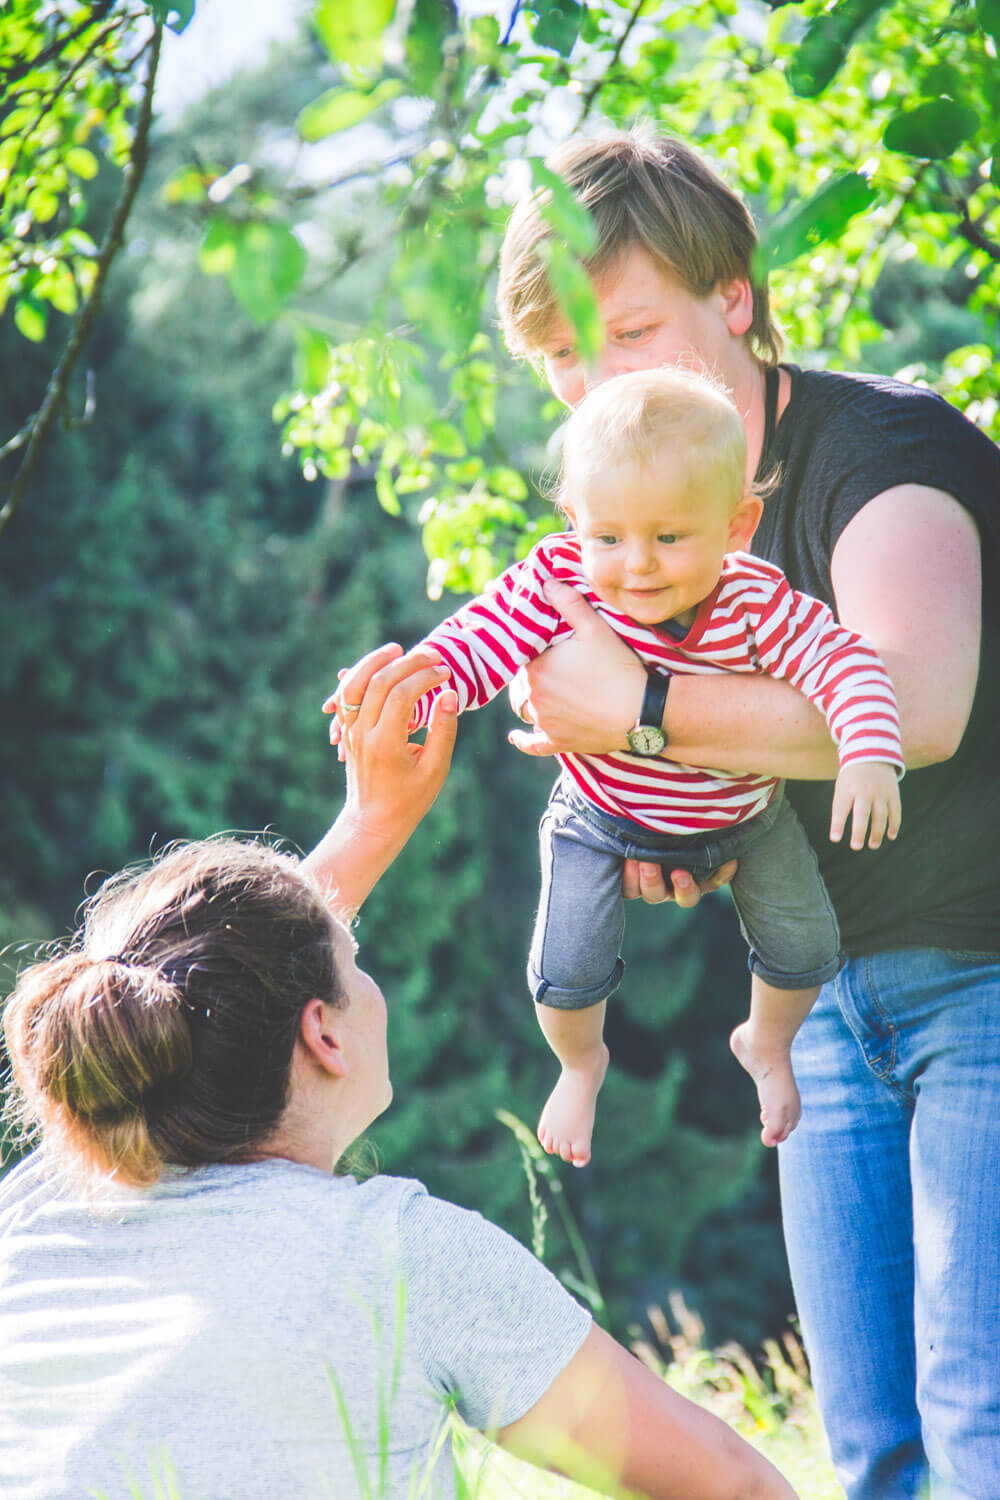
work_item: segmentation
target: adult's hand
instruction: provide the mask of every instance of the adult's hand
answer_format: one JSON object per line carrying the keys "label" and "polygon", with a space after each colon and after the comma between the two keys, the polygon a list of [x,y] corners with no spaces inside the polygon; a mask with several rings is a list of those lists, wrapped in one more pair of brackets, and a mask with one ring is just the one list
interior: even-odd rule
{"label": "adult's hand", "polygon": [[640,660],[571,585],[550,580],[543,586],[547,599],[573,628],[575,635],[554,645],[525,668],[528,690],[526,695],[521,682],[511,693],[516,712],[534,726],[531,731],[515,730],[508,735],[510,743],[527,755],[548,756],[558,753],[602,754],[627,749],[626,733],[637,721],[646,682],[646,671]]}
{"label": "adult's hand", "polygon": [[405,655],[397,644],[386,645],[366,656],[344,675],[336,692],[323,705],[325,712],[346,711],[340,739],[347,763],[347,798],[339,818],[305,863],[331,890],[331,902],[340,913],[356,911],[430,808],[447,775],[457,732],[457,696],[450,688],[439,695],[433,706],[424,744],[408,739],[408,727],[417,701],[431,688],[440,686],[448,674],[434,649],[419,646]]}
{"label": "adult's hand", "polygon": [[687,909],[697,906],[702,896],[717,890],[732,880],[738,868],[738,860],[728,861],[702,883],[698,883],[688,871],[677,869],[670,871],[672,889],[668,887],[665,874],[661,866],[633,860],[626,860],[623,878],[623,893],[626,900],[641,899],[648,904],[658,904],[672,899],[679,907]]}

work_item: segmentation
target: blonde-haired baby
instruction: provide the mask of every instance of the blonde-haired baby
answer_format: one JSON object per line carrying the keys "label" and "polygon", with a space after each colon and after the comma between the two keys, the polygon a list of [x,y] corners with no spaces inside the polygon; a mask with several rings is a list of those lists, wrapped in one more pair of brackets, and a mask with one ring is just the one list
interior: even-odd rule
{"label": "blonde-haired baby", "polygon": [[[757,1085],[765,1145],[777,1145],[796,1125],[801,1108],[790,1061],[790,1045],[823,983],[838,973],[842,960],[837,922],[811,847],[776,778],[693,767],[672,762],[661,722],[673,674],[751,671],[788,679],[824,713],[840,755],[829,836],[838,841],[850,820],[852,848],[876,847],[899,831],[902,758],[895,694],[883,665],[867,641],[840,626],[825,604],[792,590],[780,570],[747,554],[764,503],[745,483],[746,446],[743,422],[722,386],[705,375],[676,367],[623,375],[596,388],[575,408],[565,426],[558,501],[572,529],[546,538],[481,596],[447,619],[423,643],[438,650],[462,709],[484,706],[529,661],[571,630],[544,593],[549,579],[572,584],[642,660],[649,674],[634,726],[614,754],[558,756],[563,769],[540,825],[542,889],[527,971],[539,1024],[562,1069],[537,1126],[542,1147],[579,1167],[589,1162],[596,1101],[609,1059],[603,1036],[605,1005],[622,980],[623,862],[628,858],[689,871],[700,881],[730,859],[739,859],[731,890],[751,955],[750,1017],[733,1032],[732,1050]],[[324,705],[345,720],[352,710],[338,692]],[[419,704],[417,728],[426,722],[433,692]]]}

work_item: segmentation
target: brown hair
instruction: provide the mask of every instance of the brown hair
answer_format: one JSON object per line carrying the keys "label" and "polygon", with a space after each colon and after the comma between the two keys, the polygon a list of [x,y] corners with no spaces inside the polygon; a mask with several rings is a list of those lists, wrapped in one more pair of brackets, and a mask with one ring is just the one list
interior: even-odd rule
{"label": "brown hair", "polygon": [[[591,215],[598,234],[598,248],[585,264],[592,277],[604,275],[627,251],[640,246],[666,272],[695,296],[706,297],[716,285],[745,277],[751,281],[754,316],[746,337],[754,354],[767,367],[779,362],[783,338],[770,313],[766,279],[756,271],[757,234],[749,210],[715,172],[683,142],[642,126],[567,143],[548,158],[547,166],[561,178]],[[501,252],[498,300],[502,330],[512,354],[534,356],[545,342],[558,315],[558,303],[538,248],[554,231],[539,209],[546,195],[533,194],[516,206],[508,223]]]}
{"label": "brown hair", "polygon": [[746,441],[744,424],[723,383],[707,373],[679,367],[666,367],[624,374],[593,389],[573,411],[562,429],[562,466],[555,497],[557,504],[571,515],[573,493],[580,491],[589,470],[633,461],[645,468],[666,467],[683,485],[697,481],[736,508],[745,491]]}
{"label": "brown hair", "polygon": [[286,1106],[293,1049],[303,1007],[315,996],[337,1006],[345,1003],[333,951],[334,917],[295,859],[261,843],[222,838],[175,847],[142,869],[111,877],[88,904],[83,926],[66,950],[23,971],[4,1011],[4,1033],[15,1085],[10,1106],[17,1122],[86,1163],[137,1187],[154,1182],[166,1163],[189,1166],[248,1158],[276,1127]]}

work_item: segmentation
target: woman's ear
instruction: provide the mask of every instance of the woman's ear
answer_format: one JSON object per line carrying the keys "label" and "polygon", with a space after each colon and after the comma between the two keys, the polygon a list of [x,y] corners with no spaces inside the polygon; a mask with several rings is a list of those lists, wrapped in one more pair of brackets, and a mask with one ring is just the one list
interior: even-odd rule
{"label": "woman's ear", "polygon": [[719,282],[716,287],[716,293],[720,297],[723,315],[730,333],[735,337],[741,337],[747,333],[752,325],[754,311],[752,286],[748,277],[739,277],[727,282]]}
{"label": "woman's ear", "polygon": [[343,1076],[345,1072],[344,1056],[335,1022],[336,1011],[319,998],[313,998],[304,1006],[300,1019],[298,1040],[306,1052],[308,1059],[332,1076]]}
{"label": "woman's ear", "polygon": [[750,494],[743,497],[731,519],[727,537],[727,551],[741,551],[746,550],[758,526],[763,511],[763,503],[758,496]]}

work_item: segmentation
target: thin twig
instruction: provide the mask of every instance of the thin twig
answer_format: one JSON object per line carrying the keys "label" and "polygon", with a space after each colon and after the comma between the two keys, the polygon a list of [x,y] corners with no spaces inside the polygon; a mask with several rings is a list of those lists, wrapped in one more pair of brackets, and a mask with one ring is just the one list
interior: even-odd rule
{"label": "thin twig", "polygon": [[149,59],[131,152],[123,173],[124,186],[98,257],[96,273],[89,297],[76,317],[68,342],[47,387],[42,403],[31,424],[31,433],[24,456],[12,481],[8,498],[0,513],[0,536],[5,531],[21,505],[51,426],[65,398],[69,379],[96,320],[110,267],[123,242],[125,227],[148,163],[153,97],[162,37],[162,25],[157,22],[149,46]]}
{"label": "thin twig", "polygon": [[603,84],[619,62],[625,45],[639,18],[646,0],[636,0],[632,13],[622,34],[619,38],[607,67],[602,73],[601,77],[596,80],[584,98],[582,111],[577,124],[577,129],[585,121],[592,106],[599,94]]}

